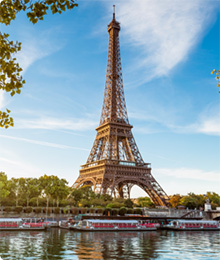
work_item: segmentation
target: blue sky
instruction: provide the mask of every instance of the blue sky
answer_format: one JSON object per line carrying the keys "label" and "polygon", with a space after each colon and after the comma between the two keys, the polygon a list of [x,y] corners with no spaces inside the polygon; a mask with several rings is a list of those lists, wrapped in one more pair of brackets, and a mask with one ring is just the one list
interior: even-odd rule
{"label": "blue sky", "polygon": [[[191,192],[204,194],[208,191],[220,192],[220,98],[214,77],[210,74],[213,69],[219,69],[219,24],[220,2],[201,0],[188,1],[170,0],[147,0],[87,1],[78,1],[79,7],[60,15],[49,15],[41,22],[33,26],[22,13],[9,27],[1,26],[0,30],[9,32],[11,39],[22,41],[22,50],[17,56],[22,67],[26,83],[20,95],[12,97],[0,92],[0,109],[10,108],[16,125],[11,129],[0,129],[0,171],[4,171],[9,177],[38,177],[44,174],[66,178],[71,186],[78,176],[80,165],[85,164],[96,135],[95,129],[99,124],[103,99],[107,59],[108,41],[107,24],[112,20],[112,5],[116,3],[116,18],[121,23],[120,40],[122,65],[125,96],[130,124],[134,125],[133,134],[144,161],[152,164],[152,173],[168,195],[177,193],[184,194]],[[132,191],[132,197],[145,196],[144,192],[135,186]]]}

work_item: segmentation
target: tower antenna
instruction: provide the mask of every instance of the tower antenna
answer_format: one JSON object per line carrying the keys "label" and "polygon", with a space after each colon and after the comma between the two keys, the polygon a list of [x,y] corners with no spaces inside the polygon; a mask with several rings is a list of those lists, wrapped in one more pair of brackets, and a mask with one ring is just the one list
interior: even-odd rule
{"label": "tower antenna", "polygon": [[115,5],[113,5],[113,20],[115,20]]}

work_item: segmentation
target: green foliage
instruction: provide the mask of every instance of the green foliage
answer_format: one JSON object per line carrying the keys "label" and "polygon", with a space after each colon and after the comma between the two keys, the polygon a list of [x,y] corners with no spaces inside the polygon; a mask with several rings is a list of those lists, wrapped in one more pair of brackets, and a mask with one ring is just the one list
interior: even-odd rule
{"label": "green foliage", "polygon": [[34,210],[36,214],[38,214],[42,212],[42,208],[40,207],[36,207]]}
{"label": "green foliage", "polygon": [[120,208],[124,206],[124,203],[120,203],[116,201],[115,203],[114,201],[108,204],[107,205],[108,208]]}
{"label": "green foliage", "polygon": [[[218,87],[220,87],[220,70],[216,70],[214,69],[211,73],[211,74],[215,73],[216,75],[215,79],[218,81],[217,86]],[[220,94],[220,89],[219,92]]]}
{"label": "green foliage", "polygon": [[112,209],[112,214],[113,216],[117,216],[119,212],[119,209]]}
{"label": "green foliage", "polygon": [[4,209],[5,213],[6,211],[7,213],[12,211],[12,208],[10,207],[5,207]]}
{"label": "green foliage", "polygon": [[134,210],[130,208],[127,210],[127,214],[133,214],[134,212]]}
{"label": "green foliage", "polygon": [[[26,12],[27,18],[34,24],[43,19],[49,10],[54,14],[58,13],[60,14],[68,9],[72,9],[78,5],[75,0],[47,0],[43,1],[39,0],[38,1],[26,0],[2,0],[0,3],[0,23],[7,25],[10,25],[11,21],[16,19],[17,14],[22,11]],[[12,96],[16,93],[19,94],[21,93],[21,89],[25,83],[21,75],[22,69],[16,61],[15,54],[21,50],[21,43],[17,41],[15,42],[9,40],[9,34],[4,33],[0,33],[0,89],[7,92]],[[10,110],[6,109],[7,112],[0,111],[0,127],[4,127],[7,128],[14,125],[13,118],[9,116]]]}
{"label": "green foliage", "polygon": [[191,209],[195,209],[195,208],[199,209],[199,207],[203,207],[205,202],[205,198],[206,199],[203,195],[197,195],[193,193],[189,193],[187,196],[183,196],[180,201],[181,202],[179,203],[187,208]]}
{"label": "green foliage", "polygon": [[2,201],[9,195],[8,184],[8,182],[6,174],[4,172],[0,172],[0,206],[2,205]]}
{"label": "green foliage", "polygon": [[66,198],[69,193],[69,188],[67,185],[67,181],[64,179],[60,179],[56,176],[52,175],[50,176],[44,175],[39,178],[40,186],[42,189],[42,194],[44,194],[46,196],[47,200],[47,204],[49,207],[49,201],[52,199],[56,200],[57,206],[57,207],[59,206],[59,202],[63,199]]}
{"label": "green foliage", "polygon": [[142,210],[140,208],[136,208],[135,210],[134,208],[134,214],[137,214],[142,215]]}
{"label": "green foliage", "polygon": [[23,209],[23,207],[22,206],[18,206],[14,208],[14,211],[18,213],[21,213]]}
{"label": "green foliage", "polygon": [[33,208],[31,207],[26,207],[25,209],[25,213],[31,213],[33,210]]}
{"label": "green foliage", "polygon": [[125,207],[121,207],[119,210],[119,214],[120,216],[124,216],[127,212],[127,209]]}
{"label": "green foliage", "polygon": [[112,209],[107,207],[105,210],[104,208],[103,215],[107,216],[111,215]]}
{"label": "green foliage", "polygon": [[151,208],[155,206],[154,204],[149,197],[142,197],[138,198],[138,205],[136,206],[145,207]]}
{"label": "green foliage", "polygon": [[54,210],[55,215],[56,214],[60,214],[60,208],[58,207],[57,206]]}
{"label": "green foliage", "polygon": [[132,199],[127,199],[127,201],[126,199],[124,203],[125,207],[130,208],[132,208],[134,203],[130,200]]}
{"label": "green foliage", "polygon": [[72,208],[71,211],[71,213],[74,215],[78,215],[79,213],[79,209],[75,207],[76,208]]}
{"label": "green foliage", "polygon": [[181,205],[180,203],[182,196],[180,194],[177,194],[170,196],[170,203],[173,208],[175,208],[180,205]]}

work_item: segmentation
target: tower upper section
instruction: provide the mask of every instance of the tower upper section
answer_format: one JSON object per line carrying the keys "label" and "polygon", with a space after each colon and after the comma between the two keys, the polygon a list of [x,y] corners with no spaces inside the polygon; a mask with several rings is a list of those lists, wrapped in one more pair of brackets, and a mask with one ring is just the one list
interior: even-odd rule
{"label": "tower upper section", "polygon": [[113,6],[113,18],[108,27],[109,38],[108,55],[107,68],[105,86],[104,97],[102,111],[100,121],[100,125],[107,123],[116,123],[129,124],[126,106],[124,94],[121,62],[120,51],[119,36],[120,26],[119,22],[116,21],[115,16],[115,6]]}

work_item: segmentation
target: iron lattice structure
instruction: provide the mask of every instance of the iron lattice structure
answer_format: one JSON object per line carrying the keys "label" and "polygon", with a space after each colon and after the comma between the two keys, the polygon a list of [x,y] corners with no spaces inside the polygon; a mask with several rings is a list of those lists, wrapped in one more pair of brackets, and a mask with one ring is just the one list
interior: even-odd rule
{"label": "iron lattice structure", "polygon": [[107,194],[114,196],[118,196],[126,198],[130,198],[130,193],[132,186],[137,185],[145,190],[155,204],[161,206],[169,206],[169,199],[167,195],[151,174],[151,167],[149,163],[144,162],[136,144],[135,140],[131,131],[132,127],[129,123],[126,107],[123,85],[120,52],[119,35],[120,25],[115,19],[115,13],[113,10],[113,19],[108,26],[109,41],[107,69],[103,104],[99,127],[96,128],[97,134],[92,148],[86,163],[81,166],[80,174],[73,186],[74,188],[78,188],[84,185],[92,185],[96,193]]}

